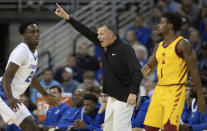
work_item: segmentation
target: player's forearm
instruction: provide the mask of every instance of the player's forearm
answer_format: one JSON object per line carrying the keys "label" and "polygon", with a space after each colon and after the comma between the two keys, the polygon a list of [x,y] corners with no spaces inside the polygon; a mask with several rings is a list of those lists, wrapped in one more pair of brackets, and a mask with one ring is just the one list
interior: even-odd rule
{"label": "player's forearm", "polygon": [[198,95],[202,93],[201,89],[203,88],[201,88],[202,86],[200,78],[198,71],[199,70],[195,67],[191,67],[190,66],[189,71],[191,75],[195,90],[196,90],[197,94]]}
{"label": "player's forearm", "polygon": [[5,74],[2,80],[3,89],[6,95],[7,99],[13,98],[11,90],[11,87],[10,82],[11,78],[6,75]]}
{"label": "player's forearm", "polygon": [[193,51],[191,56],[188,56],[186,59],[187,64],[188,68],[189,71],[192,78],[192,79],[194,86],[194,87],[196,91],[198,96],[201,92],[201,86],[202,86],[199,73],[198,70],[197,61],[196,56],[194,51]]}
{"label": "player's forearm", "polygon": [[155,56],[151,56],[148,61],[147,63],[148,67],[152,70],[151,71],[157,66],[157,62],[155,58]]}
{"label": "player's forearm", "polygon": [[31,83],[37,90],[39,92],[44,96],[48,94],[47,93],[45,90],[40,84],[36,76],[34,76]]}

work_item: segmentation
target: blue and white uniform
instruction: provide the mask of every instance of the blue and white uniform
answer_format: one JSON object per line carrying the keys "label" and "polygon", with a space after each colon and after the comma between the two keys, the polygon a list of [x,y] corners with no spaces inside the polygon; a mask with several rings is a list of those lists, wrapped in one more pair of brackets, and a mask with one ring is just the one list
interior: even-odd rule
{"label": "blue and white uniform", "polygon": [[[32,80],[37,68],[38,62],[38,54],[36,49],[34,53],[28,48],[28,47],[26,43],[21,43],[11,52],[6,68],[7,68],[10,62],[17,64],[19,67],[12,80],[11,81],[11,91],[14,98],[19,99],[20,99],[20,95],[22,95],[26,90],[31,83]],[[16,112],[15,112],[6,104],[6,100],[4,96],[5,96],[4,92],[1,92],[0,94],[2,94],[0,98],[0,115],[3,117],[4,121],[8,123],[9,124],[15,123],[17,126],[27,117],[31,115],[27,108],[26,108],[24,104],[19,104],[19,110]],[[3,91],[2,89],[2,85],[0,83],[0,90]]]}

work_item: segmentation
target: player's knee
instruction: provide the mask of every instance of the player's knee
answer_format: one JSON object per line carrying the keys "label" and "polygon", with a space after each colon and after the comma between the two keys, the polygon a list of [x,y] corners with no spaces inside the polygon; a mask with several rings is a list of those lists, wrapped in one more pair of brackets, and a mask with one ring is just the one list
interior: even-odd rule
{"label": "player's knee", "polygon": [[40,131],[39,127],[36,125],[26,124],[28,125],[26,125],[22,127],[22,131]]}

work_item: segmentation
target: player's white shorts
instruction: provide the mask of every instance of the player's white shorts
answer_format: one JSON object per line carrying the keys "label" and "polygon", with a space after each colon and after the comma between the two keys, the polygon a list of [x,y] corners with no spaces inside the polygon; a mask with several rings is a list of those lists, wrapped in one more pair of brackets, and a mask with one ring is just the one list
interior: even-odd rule
{"label": "player's white shorts", "polygon": [[106,108],[105,118],[104,127],[104,131],[132,131],[131,123],[131,119],[135,105],[131,105],[127,106],[126,102],[123,102],[116,99],[112,97],[108,97],[108,100]]}
{"label": "player's white shorts", "polygon": [[17,112],[15,112],[12,110],[11,109],[2,99],[0,96],[0,114],[6,123],[11,124],[13,123],[17,125],[18,126],[20,125],[23,120],[27,117],[31,115],[27,108],[26,107],[22,102],[22,104],[18,104],[19,108]]}

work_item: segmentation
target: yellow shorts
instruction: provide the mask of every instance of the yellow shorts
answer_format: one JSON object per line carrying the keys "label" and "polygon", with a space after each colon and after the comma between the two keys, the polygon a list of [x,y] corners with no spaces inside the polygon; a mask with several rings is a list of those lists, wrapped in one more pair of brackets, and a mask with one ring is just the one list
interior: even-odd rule
{"label": "yellow shorts", "polygon": [[179,124],[181,115],[183,111],[185,99],[185,86],[183,85],[162,86],[161,86],[157,85],[154,90],[154,91],[151,102],[150,104],[145,118],[144,125],[146,125],[159,128],[164,130],[164,126],[170,119],[170,123],[173,125],[177,126],[177,130],[179,128]]}

